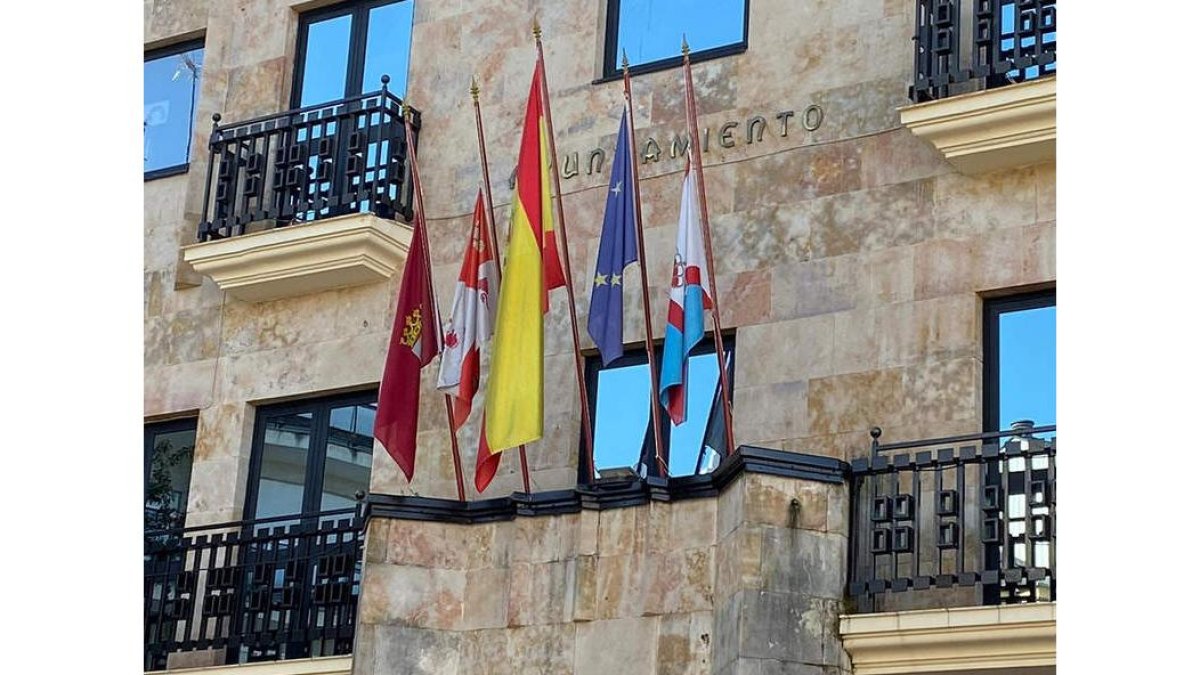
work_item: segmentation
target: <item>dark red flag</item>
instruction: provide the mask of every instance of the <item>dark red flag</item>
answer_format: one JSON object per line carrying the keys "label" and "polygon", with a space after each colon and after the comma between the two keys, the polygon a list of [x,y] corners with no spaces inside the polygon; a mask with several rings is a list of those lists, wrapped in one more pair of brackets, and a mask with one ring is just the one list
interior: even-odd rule
{"label": "dark red flag", "polygon": [[380,389],[374,434],[397,463],[408,480],[412,479],[415,461],[420,385],[420,369],[431,361],[441,350],[441,338],[427,261],[423,214],[418,213],[401,283],[397,308]]}

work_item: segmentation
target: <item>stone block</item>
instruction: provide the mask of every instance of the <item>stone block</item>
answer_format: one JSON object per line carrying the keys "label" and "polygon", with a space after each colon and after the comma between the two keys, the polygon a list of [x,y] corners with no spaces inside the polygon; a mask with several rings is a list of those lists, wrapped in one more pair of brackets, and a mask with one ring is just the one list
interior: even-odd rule
{"label": "stone block", "polygon": [[935,231],[942,237],[958,238],[985,233],[1009,227],[1031,224],[1037,221],[1036,196],[1036,174],[1033,168],[1007,170],[971,177],[955,172],[940,175],[933,179],[933,214]]}
{"label": "stone block", "polygon": [[[531,626],[509,629],[507,651],[508,658],[513,665],[515,673],[541,673],[566,675],[573,672],[573,668],[577,655],[577,626],[590,624],[575,624],[568,622],[559,624]],[[485,669],[479,672],[493,672]]]}
{"label": "stone block", "polygon": [[386,564],[375,564],[364,567],[359,614],[359,623],[397,625],[448,630],[456,629],[462,621],[465,586],[465,575],[461,571],[433,569]]}
{"label": "stone block", "polygon": [[737,386],[734,407],[737,412],[735,427],[736,440],[740,444],[761,445],[765,443],[805,435],[808,423],[807,408],[807,397],[809,386],[808,381],[795,381],[748,387]]}
{"label": "stone block", "polygon": [[910,418],[932,421],[976,420],[982,407],[982,363],[979,359],[969,357],[928,362],[908,367],[904,373],[904,385],[907,413]]}
{"label": "stone block", "polygon": [[709,610],[713,603],[713,583],[715,576],[715,547],[710,547],[673,551],[657,555],[648,555],[644,557],[642,614],[649,615]]}
{"label": "stone block", "polygon": [[803,380],[834,374],[834,315],[819,315],[755,326],[740,327],[738,333],[738,352],[735,364],[735,380],[739,396],[745,387]]}
{"label": "stone block", "polygon": [[745,499],[747,478],[744,474],[736,478],[721,491],[717,498],[717,535],[718,541],[724,541],[726,537],[745,521]]}
{"label": "stone block", "polygon": [[644,540],[646,519],[645,509],[635,508],[622,508],[599,511],[599,542],[598,553],[602,556],[610,556],[628,554],[639,551]]}
{"label": "stone block", "polygon": [[519,675],[524,671],[508,655],[509,637],[516,629],[499,628],[467,631],[459,634],[459,666],[458,673],[487,673],[497,675]]}
{"label": "stone block", "polygon": [[792,593],[810,597],[840,599],[844,593],[847,561],[847,541],[844,536],[787,528],[766,527],[762,531],[762,586],[765,590]]}
{"label": "stone block", "polygon": [[827,493],[831,487],[827,484],[756,474],[748,476],[746,491],[745,522],[750,524],[767,525],[774,527],[824,531],[827,526]]}
{"label": "stone block", "polygon": [[839,256],[865,251],[878,251],[916,243],[930,238],[934,234],[933,203],[929,196],[929,187],[920,180],[899,184],[836,194],[823,200],[826,209],[823,215],[814,219],[812,229],[812,257],[817,258]]}
{"label": "stone block", "polygon": [[763,558],[762,535],[763,527],[755,525],[743,525],[726,536],[716,547],[716,580],[714,586],[715,600],[718,605],[726,601],[737,591],[747,589],[758,589],[762,587],[762,572]]}
{"label": "stone block", "polygon": [[596,564],[596,604],[595,615],[597,619],[608,619],[637,616],[641,615],[643,604],[643,587],[647,583],[644,556],[640,554],[626,554],[620,555],[598,557]]}
{"label": "stone block", "polygon": [[364,548],[364,561],[369,564],[386,562],[388,542],[392,520],[383,518],[372,518],[368,523]]}
{"label": "stone block", "polygon": [[664,615],[659,618],[656,658],[656,673],[660,675],[708,675],[712,672],[713,654],[713,627],[714,617],[711,611]]}
{"label": "stone block", "polygon": [[513,563],[510,569],[510,583],[507,619],[507,626],[541,625],[572,621],[573,617],[574,584],[575,566],[574,561],[560,561],[545,563]]}
{"label": "stone block", "polygon": [[765,591],[742,591],[743,615],[738,638],[738,656],[814,665],[825,665],[826,643],[836,640],[837,604],[830,601],[809,598],[796,594]]}
{"label": "stone block", "polygon": [[[417,675],[456,675],[459,671],[460,649],[461,638],[459,634],[447,631],[390,625],[375,627],[375,651],[373,655],[373,674],[403,673]],[[356,655],[355,661],[368,655]]]}
{"label": "stone block", "polygon": [[510,569],[476,569],[465,572],[465,583],[461,630],[471,630],[485,628],[504,628],[508,623],[508,603],[510,595],[509,581]]}
{"label": "stone block", "polygon": [[572,620],[577,621],[590,621],[596,618],[597,598],[597,558],[593,555],[582,555],[574,559],[574,587],[568,591],[574,595],[571,604],[574,610]]}
{"label": "stone block", "polygon": [[854,373],[810,380],[808,394],[809,432],[813,434],[825,434],[849,431],[867,431],[871,426],[884,424],[901,417],[904,411],[903,373],[900,368]]}
{"label": "stone block", "polygon": [[900,246],[872,252],[862,257],[862,263],[867,269],[866,283],[860,285],[856,305],[871,307],[911,301],[914,297],[916,264],[915,259],[916,246]]}
{"label": "stone block", "polygon": [[815,259],[811,261],[777,265],[772,270],[772,317],[777,320],[783,320],[848,310],[855,306],[858,282],[861,271],[858,256],[842,256],[835,258]]}
{"label": "stone block", "polygon": [[610,675],[614,673],[654,673],[658,619],[654,617],[629,617],[580,623],[576,625],[574,672],[579,675]]}

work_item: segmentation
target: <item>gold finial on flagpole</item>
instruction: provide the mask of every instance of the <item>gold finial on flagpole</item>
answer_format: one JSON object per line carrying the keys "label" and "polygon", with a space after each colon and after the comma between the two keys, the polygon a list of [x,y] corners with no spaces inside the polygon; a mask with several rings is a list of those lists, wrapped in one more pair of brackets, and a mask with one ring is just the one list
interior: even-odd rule
{"label": "gold finial on flagpole", "polygon": [[408,104],[406,99],[402,101],[401,109],[402,107],[402,120],[408,119],[412,107]]}
{"label": "gold finial on flagpole", "polygon": [[470,87],[470,92],[472,96],[473,101],[477,103],[479,99],[479,88],[476,79],[474,75],[472,75]]}
{"label": "gold finial on flagpole", "polygon": [[684,33],[683,36],[681,51],[684,56],[688,55],[690,51],[686,38],[686,33]]}
{"label": "gold finial on flagpole", "polygon": [[622,47],[622,68],[627,74],[629,67],[629,62],[627,57],[626,50]]}
{"label": "gold finial on flagpole", "polygon": [[532,31],[534,36],[536,40],[540,42],[542,34],[540,23],[535,16],[533,23]]}

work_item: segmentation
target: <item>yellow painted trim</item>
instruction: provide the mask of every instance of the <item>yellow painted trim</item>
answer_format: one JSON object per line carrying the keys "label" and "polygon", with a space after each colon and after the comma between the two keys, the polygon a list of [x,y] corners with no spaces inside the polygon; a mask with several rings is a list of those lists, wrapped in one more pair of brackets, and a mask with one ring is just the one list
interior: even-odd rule
{"label": "yellow painted trim", "polygon": [[843,615],[840,619],[840,632],[844,646],[851,659],[855,675],[893,675],[980,669],[1055,666],[1056,632],[1055,603],[1034,603],[1022,605],[958,608],[855,615]]}
{"label": "yellow painted trim", "polygon": [[171,675],[292,675],[350,675],[352,667],[352,655],[241,664],[197,668],[175,669],[164,671],[155,671],[145,675],[161,675],[165,672]]}
{"label": "yellow painted trim", "polygon": [[307,224],[301,224],[191,245],[182,248],[184,260],[198,272],[212,278],[220,288],[241,300],[257,302],[386,280],[404,264],[412,234],[411,227],[370,214],[353,214]]}
{"label": "yellow painted trim", "polygon": [[901,123],[916,135],[929,141],[962,173],[974,174],[1054,160],[1056,141],[1056,75],[987,90],[899,108]]}

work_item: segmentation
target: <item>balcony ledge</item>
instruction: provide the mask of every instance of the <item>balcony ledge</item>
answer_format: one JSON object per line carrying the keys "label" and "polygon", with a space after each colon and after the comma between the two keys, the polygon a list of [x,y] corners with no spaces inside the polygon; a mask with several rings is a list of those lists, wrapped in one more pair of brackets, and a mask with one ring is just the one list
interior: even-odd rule
{"label": "balcony ledge", "polygon": [[352,668],[352,655],[289,660],[204,667],[169,669],[165,671],[147,671],[146,675],[163,675],[167,673],[171,675],[350,675]]}
{"label": "balcony ledge", "polygon": [[413,231],[402,224],[367,213],[342,216],[307,224],[301,224],[190,245],[183,248],[184,260],[198,272],[211,277],[218,286],[240,300],[259,302],[386,280],[404,263]]}
{"label": "balcony ledge", "polygon": [[924,610],[841,616],[840,631],[844,646],[851,658],[855,675],[886,675],[1007,668],[1031,668],[1055,665],[1055,640],[1056,632],[1055,603],[1032,604]]}
{"label": "balcony ledge", "polygon": [[952,165],[965,174],[977,174],[1038,163],[1055,159],[1056,131],[1056,76],[1050,76],[997,88],[899,108],[900,121],[916,135],[932,143]]}

